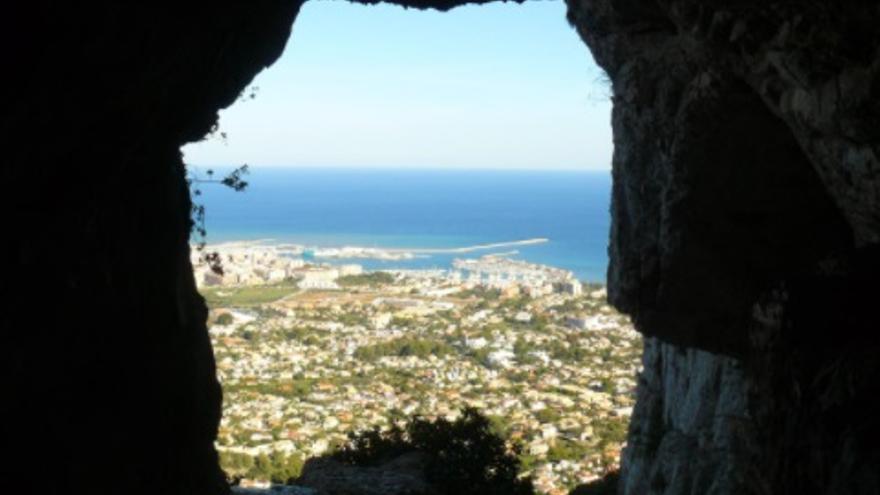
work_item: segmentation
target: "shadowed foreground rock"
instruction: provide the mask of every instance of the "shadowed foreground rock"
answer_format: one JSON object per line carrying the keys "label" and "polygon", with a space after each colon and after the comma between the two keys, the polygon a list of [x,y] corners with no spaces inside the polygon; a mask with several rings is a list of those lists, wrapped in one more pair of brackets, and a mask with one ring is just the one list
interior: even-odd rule
{"label": "shadowed foreground rock", "polygon": [[296,480],[296,484],[315,489],[318,495],[435,495],[440,493],[429,485],[425,478],[425,469],[429,460],[427,455],[417,452],[412,452],[398,457],[380,465],[368,467],[357,466],[336,461],[330,458],[315,458],[306,462],[301,476]]}
{"label": "shadowed foreground rock", "polygon": [[638,329],[650,337],[644,349],[644,367],[621,472],[620,489],[623,494],[819,494],[880,493],[880,410],[873,400],[880,391],[878,318],[873,303],[880,263],[880,76],[880,4],[861,2],[741,2],[676,0],[659,2],[570,1],[569,17],[613,81],[615,152],[609,280],[610,302],[633,316]]}
{"label": "shadowed foreground rock", "polygon": [[235,495],[318,495],[313,489],[304,487],[284,485],[286,486],[277,485],[270,488],[261,489],[259,488],[248,488],[236,487],[232,488],[232,494]]}

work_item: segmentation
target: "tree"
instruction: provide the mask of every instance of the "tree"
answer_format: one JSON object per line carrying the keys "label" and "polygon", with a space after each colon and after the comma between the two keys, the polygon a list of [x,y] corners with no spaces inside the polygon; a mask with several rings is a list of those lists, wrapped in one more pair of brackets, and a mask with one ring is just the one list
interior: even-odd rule
{"label": "tree", "polygon": [[533,493],[532,480],[519,478],[520,465],[517,446],[510,449],[489,420],[473,408],[466,408],[455,422],[451,422],[442,417],[432,422],[419,417],[410,419],[405,428],[395,427],[385,432],[375,429],[357,434],[350,434],[349,442],[332,455],[337,460],[357,465],[370,466],[387,461],[407,452],[418,451],[430,454],[431,458],[425,469],[426,479],[442,493],[461,495],[529,495]]}
{"label": "tree", "polygon": [[272,468],[272,461],[267,454],[261,452],[255,459],[254,465],[248,474],[250,478],[268,480],[271,478]]}
{"label": "tree", "polygon": [[[196,249],[201,253],[200,260],[208,265],[213,272],[223,276],[222,260],[217,252],[203,253],[206,243],[207,232],[206,225],[206,212],[204,204],[194,200],[191,205],[190,226],[191,233],[195,233],[198,240]],[[249,184],[242,177],[249,174],[249,166],[245,164],[232,171],[221,179],[213,179],[214,172],[210,169],[206,171],[207,178],[202,178],[190,171],[186,180],[187,184],[190,188],[191,197],[197,198],[202,195],[201,184],[217,183],[239,192],[244,190]]]}

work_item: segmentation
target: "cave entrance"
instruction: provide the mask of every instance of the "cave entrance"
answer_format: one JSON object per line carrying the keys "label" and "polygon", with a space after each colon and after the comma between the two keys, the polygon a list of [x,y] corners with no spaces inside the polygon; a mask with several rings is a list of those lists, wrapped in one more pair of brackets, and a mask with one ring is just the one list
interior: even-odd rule
{"label": "cave entrance", "polygon": [[[200,205],[205,207],[208,246],[201,253],[218,253],[223,273],[211,269],[194,250],[197,280],[211,310],[209,325],[226,403],[217,445],[227,474],[254,480],[285,482],[300,475],[305,459],[328,454],[347,441],[347,432],[404,425],[411,417],[454,422],[470,406],[488,421],[492,434],[520,447],[518,472],[532,476],[536,493],[560,493],[615,469],[632,405],[642,341],[628,321],[604,303],[611,146],[609,89],[582,42],[566,22],[563,2],[466,6],[446,13],[334,2],[308,2],[302,9],[283,57],[222,114],[217,130],[206,141],[183,148]],[[249,186],[241,193],[207,184],[242,163],[250,164]],[[295,482],[307,485],[328,478],[326,470]]]}

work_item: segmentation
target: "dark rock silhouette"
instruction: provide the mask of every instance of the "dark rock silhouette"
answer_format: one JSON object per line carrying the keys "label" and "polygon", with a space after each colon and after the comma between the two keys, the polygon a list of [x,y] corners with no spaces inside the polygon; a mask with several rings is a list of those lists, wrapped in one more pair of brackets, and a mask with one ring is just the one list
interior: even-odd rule
{"label": "dark rock silhouette", "polygon": [[[641,332],[651,337],[620,481],[621,494],[879,493],[878,347],[876,303],[880,233],[880,4],[862,1],[686,0],[569,0],[569,20],[607,71],[613,87],[615,148],[609,286],[611,302],[633,315]],[[194,286],[188,259],[189,200],[179,146],[202,137],[257,73],[280,56],[301,2],[275,0],[204,5],[133,2],[15,2],[0,19],[7,90],[0,121],[4,162],[6,226],[3,319],[5,357],[0,365],[4,395],[0,408],[0,437],[9,456],[0,469],[7,491],[19,493],[222,493],[225,489],[212,444],[220,413],[220,394],[205,326],[206,309]],[[411,0],[395,4],[446,9],[465,2]]]}
{"label": "dark rock silhouette", "polygon": [[322,495],[526,495],[534,493],[531,478],[519,478],[520,462],[516,452],[512,452],[506,443],[506,439],[493,430],[489,419],[473,408],[465,408],[454,422],[442,417],[431,420],[420,417],[410,417],[403,427],[396,425],[385,431],[377,429],[349,433],[349,441],[338,450],[321,458],[314,458],[307,461],[299,478],[293,481],[298,485],[314,488]]}
{"label": "dark rock silhouette", "polygon": [[4,398],[0,402],[0,436],[8,461],[0,464],[0,473],[9,493],[215,494],[227,491],[213,445],[220,414],[221,396],[205,324],[206,306],[196,291],[189,260],[190,200],[179,149],[182,143],[202,137],[215,122],[217,110],[232,103],[251,78],[281,53],[297,9],[296,2],[210,6],[103,2],[61,3],[36,1],[10,4],[2,17],[3,55],[12,85],[1,116],[6,191],[3,195],[7,234],[3,308],[4,358],[0,364]]}
{"label": "dark rock silhouette", "polygon": [[580,485],[576,487],[569,492],[569,495],[615,495],[617,491],[619,476],[619,472],[614,471],[608,473],[601,478],[592,482]]}
{"label": "dark rock silhouette", "polygon": [[376,466],[358,466],[340,462],[328,457],[314,458],[306,462],[301,476],[295,484],[315,489],[319,495],[440,495],[425,479],[425,468],[428,463],[427,454],[412,451]]}
{"label": "dark rock silhouette", "polygon": [[880,135],[875,124],[880,114],[880,32],[871,25],[880,18],[880,5],[861,2],[743,2],[676,0],[656,3],[619,1],[570,3],[569,17],[613,81],[615,147],[609,300],[633,316],[640,331],[649,336],[637,398],[618,488],[624,494],[880,493],[877,470],[880,448],[877,407],[869,403],[879,393],[877,317],[869,301],[877,291],[880,230]]}

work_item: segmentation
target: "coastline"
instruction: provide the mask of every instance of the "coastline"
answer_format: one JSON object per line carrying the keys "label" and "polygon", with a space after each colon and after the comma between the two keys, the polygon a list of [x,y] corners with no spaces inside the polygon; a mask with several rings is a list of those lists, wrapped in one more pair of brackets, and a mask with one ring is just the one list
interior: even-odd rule
{"label": "coastline", "polygon": [[[578,279],[585,282],[604,284],[606,267],[601,260],[592,260],[589,256],[557,258],[555,244],[549,237],[537,237],[505,241],[446,246],[432,246],[429,239],[415,239],[411,244],[419,247],[407,247],[404,239],[398,238],[391,241],[385,238],[373,243],[367,236],[340,236],[336,239],[331,238],[315,239],[308,235],[298,236],[269,234],[252,238],[224,239],[206,244],[205,250],[245,250],[249,249],[270,250],[289,258],[302,258],[308,262],[336,264],[359,263],[366,271],[451,269],[456,259],[462,256],[487,256],[514,259],[573,271]],[[391,246],[383,246],[385,240]],[[423,240],[420,246],[416,243]]]}
{"label": "coastline", "polygon": [[482,244],[470,246],[454,248],[412,248],[414,249],[398,248],[384,249],[385,251],[394,252],[407,252],[423,254],[451,254],[466,253],[483,250],[495,249],[540,244],[550,242],[550,239],[541,237],[521,240]]}
{"label": "coastline", "polygon": [[[281,254],[306,258],[334,260],[357,259],[366,259],[386,261],[395,261],[410,260],[418,258],[430,258],[430,255],[442,255],[465,254],[474,252],[542,244],[550,242],[547,237],[525,239],[447,248],[439,247],[404,248],[398,247],[370,247],[354,245],[346,245],[338,247],[332,247],[313,245],[303,243],[281,242],[271,238],[267,238],[252,240],[240,240],[206,244],[204,249],[237,250],[260,248],[274,250]],[[511,250],[503,252],[488,253],[483,256],[508,257],[518,255],[519,250]]]}

